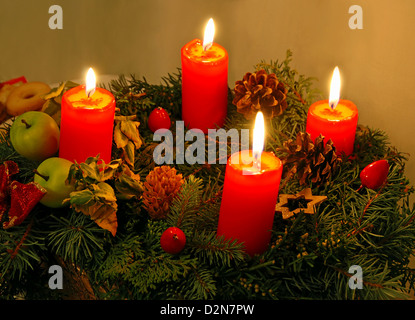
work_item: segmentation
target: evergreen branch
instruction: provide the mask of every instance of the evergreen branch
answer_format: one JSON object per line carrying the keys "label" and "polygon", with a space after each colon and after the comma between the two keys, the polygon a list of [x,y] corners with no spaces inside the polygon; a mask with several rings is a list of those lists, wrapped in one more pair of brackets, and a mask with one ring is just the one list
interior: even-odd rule
{"label": "evergreen branch", "polygon": [[180,190],[178,194],[174,199],[171,205],[171,214],[167,218],[168,222],[172,225],[177,227],[184,228],[188,225],[191,224],[195,216],[200,205],[201,200],[202,196],[202,180],[191,175],[188,179],[186,179]]}
{"label": "evergreen branch", "polygon": [[132,284],[137,292],[141,294],[146,294],[157,288],[157,285],[178,281],[186,277],[191,270],[196,267],[197,260],[192,258],[183,256],[181,259],[177,259],[164,255],[161,255],[153,257],[149,257],[132,262],[128,266],[127,272],[121,274],[122,278]]}
{"label": "evergreen branch", "polygon": [[374,197],[370,199],[364,208],[361,216],[358,221],[359,226],[366,213],[369,207],[376,199],[380,195],[382,190],[384,189],[382,188],[381,187]]}
{"label": "evergreen branch", "polygon": [[10,259],[12,260],[15,258],[23,244],[28,236],[33,224],[33,220],[32,218],[29,224],[26,229],[26,230],[14,249],[8,249],[7,251],[10,255]]}
{"label": "evergreen branch", "polygon": [[226,240],[222,237],[217,237],[216,232],[202,231],[194,234],[189,245],[189,246],[197,257],[209,265],[232,267],[232,262],[237,265],[242,262],[243,262],[246,256],[243,249],[243,245],[235,240]]}
{"label": "evergreen branch", "polygon": [[204,267],[201,267],[193,269],[189,276],[187,282],[188,282],[185,288],[183,297],[186,299],[212,299],[216,294],[217,289],[215,280],[212,274],[212,271]]}
{"label": "evergreen branch", "polygon": [[51,216],[52,220],[50,223],[51,230],[47,237],[47,241],[56,255],[64,259],[81,265],[94,259],[99,259],[103,252],[103,240],[101,236],[105,230],[97,227],[89,217],[72,211],[72,213],[69,218],[63,216],[59,217]]}
{"label": "evergreen branch", "polygon": [[40,252],[45,249],[42,240],[43,240],[36,231],[34,220],[33,218],[27,223],[22,223],[21,225],[13,227],[12,232],[10,229],[6,230],[1,230],[0,235],[0,278],[11,280],[17,275],[17,277],[21,282],[28,270],[33,270],[37,264],[41,261]]}

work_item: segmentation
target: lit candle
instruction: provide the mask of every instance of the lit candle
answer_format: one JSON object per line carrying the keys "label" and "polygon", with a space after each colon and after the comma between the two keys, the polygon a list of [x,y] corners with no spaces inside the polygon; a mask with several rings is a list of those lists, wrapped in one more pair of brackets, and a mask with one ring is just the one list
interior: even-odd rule
{"label": "lit candle", "polygon": [[330,138],[336,148],[337,155],[343,152],[347,155],[353,154],[356,129],[358,120],[358,111],[356,105],[350,101],[340,99],[340,75],[337,66],[333,73],[330,90],[330,96],[329,100],[323,100],[315,102],[309,108],[307,120],[306,130],[310,135],[313,141],[321,134],[325,137],[324,141],[327,142]]}
{"label": "lit candle", "polygon": [[214,30],[213,20],[210,19],[205,30],[204,41],[196,39],[185,45],[181,50],[182,76],[182,118],[185,124],[189,128],[196,128],[202,130],[205,134],[210,129],[215,129],[223,126],[227,113],[228,75],[228,53],[223,47],[213,42]]}
{"label": "lit candle", "polygon": [[223,235],[226,239],[234,239],[243,244],[246,252],[251,256],[263,253],[269,245],[275,212],[275,206],[277,202],[280,181],[283,167],[281,161],[273,153],[262,152],[264,141],[264,122],[262,113],[258,112],[255,124],[253,150],[245,150],[232,154],[227,163],[218,225],[217,236]]}
{"label": "lit candle", "polygon": [[92,69],[89,69],[86,79],[86,85],[77,86],[65,92],[62,98],[61,109],[60,142],[59,157],[72,161],[83,162],[89,157],[94,157],[99,154],[101,159],[108,163],[111,161],[112,140],[115,108],[115,98],[110,92],[102,88],[95,88],[96,84],[95,75]]}

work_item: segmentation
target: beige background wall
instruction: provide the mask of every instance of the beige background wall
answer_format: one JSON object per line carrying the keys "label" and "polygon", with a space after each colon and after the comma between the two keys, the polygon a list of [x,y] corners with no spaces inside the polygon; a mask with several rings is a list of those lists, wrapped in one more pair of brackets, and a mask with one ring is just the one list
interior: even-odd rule
{"label": "beige background wall", "polygon": [[[300,73],[318,78],[317,88],[328,95],[330,77],[335,64],[340,67],[343,82],[341,94],[342,98],[353,100],[359,109],[359,122],[387,132],[393,145],[413,155],[406,169],[411,182],[415,183],[415,141],[414,137],[415,103],[415,36],[415,0],[256,0],[23,0],[0,0],[0,81],[23,75],[29,80],[38,80],[52,83],[83,77],[88,67],[93,66],[97,74],[134,74],[145,77],[151,82],[159,82],[160,78],[180,67],[180,48],[190,40],[202,37],[206,21],[212,16],[216,26],[216,41],[229,51],[229,82],[231,86],[262,59],[284,59],[287,48],[294,52],[294,66]],[[48,26],[50,6],[56,4],[63,7],[63,30],[50,30]],[[350,30],[348,23],[350,16],[349,7],[356,4],[363,8],[363,30]]]}

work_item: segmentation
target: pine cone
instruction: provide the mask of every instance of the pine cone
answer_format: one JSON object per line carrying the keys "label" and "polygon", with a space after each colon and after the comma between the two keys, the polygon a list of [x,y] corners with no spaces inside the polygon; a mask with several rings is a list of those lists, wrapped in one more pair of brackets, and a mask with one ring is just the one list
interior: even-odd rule
{"label": "pine cone", "polygon": [[319,185],[327,181],[335,172],[338,166],[341,162],[341,158],[336,155],[336,150],[330,138],[325,145],[324,142],[324,137],[321,135],[315,139],[314,144],[309,133],[298,132],[296,141],[290,140],[284,142],[284,147],[278,150],[285,152],[287,155],[281,158],[283,165],[283,171],[282,178],[289,180],[296,174],[299,179],[300,185],[303,185],[310,181],[315,184]]}
{"label": "pine cone", "polygon": [[279,82],[275,74],[268,74],[265,70],[261,70],[255,73],[246,73],[242,80],[236,82],[235,90],[235,96],[232,103],[235,104],[238,112],[244,114],[246,119],[253,119],[258,111],[262,111],[265,118],[272,118],[275,116],[281,115],[287,107],[286,96],[287,91],[285,88],[283,83]]}
{"label": "pine cone", "polygon": [[151,218],[156,220],[165,218],[169,212],[169,208],[174,198],[180,189],[184,181],[181,174],[176,174],[176,169],[168,166],[155,167],[149,174],[148,174],[144,183],[143,203]]}

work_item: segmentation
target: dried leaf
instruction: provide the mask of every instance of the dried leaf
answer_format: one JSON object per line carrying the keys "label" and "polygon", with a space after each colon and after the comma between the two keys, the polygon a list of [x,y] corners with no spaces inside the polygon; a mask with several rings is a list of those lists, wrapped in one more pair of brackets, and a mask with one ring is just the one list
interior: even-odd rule
{"label": "dried leaf", "polygon": [[128,140],[127,136],[124,135],[121,130],[121,123],[119,122],[115,124],[114,131],[114,141],[116,144],[117,148],[121,149],[125,147],[127,145],[128,141]]}
{"label": "dried leaf", "polygon": [[77,212],[81,212],[86,215],[90,216],[93,221],[102,228],[111,232],[114,237],[118,226],[116,213],[117,211],[117,205],[114,191],[111,186],[104,182],[100,182],[97,184],[91,184],[89,189],[84,189],[86,190],[72,192],[70,195],[70,204]]}
{"label": "dried leaf", "polygon": [[124,157],[128,164],[129,164],[132,166],[134,166],[134,162],[135,158],[134,151],[135,151],[134,144],[130,141],[128,141],[128,142],[124,149]]}
{"label": "dried leaf", "polygon": [[135,174],[128,166],[124,165],[122,167],[122,174],[124,174],[138,181],[140,181],[141,178],[139,174]]}
{"label": "dried leaf", "polygon": [[100,172],[98,167],[97,162],[92,162],[88,164],[87,162],[83,163],[80,163],[80,167],[85,178],[86,177],[87,177],[96,181],[99,181],[100,179]]}
{"label": "dried leaf", "polygon": [[74,191],[70,193],[70,198],[65,200],[65,201],[69,200],[69,202],[71,205],[80,206],[88,205],[89,202],[93,200],[94,196],[93,192],[87,189],[79,191]]}
{"label": "dried leaf", "polygon": [[118,122],[125,121],[132,121],[136,119],[137,117],[136,115],[124,116],[120,115],[116,115],[114,118],[115,121],[120,121]]}
{"label": "dried leaf", "polygon": [[80,178],[82,178],[82,174],[80,170],[79,169],[79,165],[74,163],[75,164],[72,164],[69,170],[68,176],[65,182],[67,184],[74,184],[76,189]]}
{"label": "dried leaf", "polygon": [[46,113],[51,116],[52,116],[58,113],[61,109],[61,105],[58,103],[53,99],[50,99],[46,101],[42,108],[42,111]]}
{"label": "dried leaf", "polygon": [[135,197],[139,198],[141,195],[143,191],[143,185],[141,181],[139,176],[134,174],[130,175],[127,173],[122,173],[115,183],[115,186],[118,192],[120,193],[119,198],[128,199],[132,199],[130,198]]}
{"label": "dried leaf", "polygon": [[55,88],[53,89],[48,93],[44,95],[42,95],[42,97],[44,100],[48,100],[59,96],[63,91],[65,87],[66,83],[67,82],[64,82],[60,84],[58,88]]}
{"label": "dried leaf", "polygon": [[114,177],[119,167],[122,163],[122,160],[120,159],[116,159],[109,162],[111,163],[105,164],[104,168],[100,170],[100,181],[105,181]]}
{"label": "dried leaf", "polygon": [[135,121],[136,117],[135,115],[131,116],[115,116],[114,140],[118,148],[123,150],[123,158],[129,165],[134,166],[134,155],[135,149],[139,149],[143,143],[139,133],[138,128],[141,122]]}
{"label": "dried leaf", "polygon": [[140,124],[140,122],[134,121],[122,121],[120,124],[120,128],[122,132],[129,140],[133,142],[137,149],[140,148],[140,147],[142,143],[141,139],[139,135],[138,128]]}
{"label": "dried leaf", "polygon": [[100,182],[96,185],[92,185],[94,186],[94,192],[95,196],[107,201],[115,202],[117,200],[116,199],[113,188],[108,184],[104,182]]}
{"label": "dried leaf", "polygon": [[110,231],[113,236],[115,237],[118,225],[116,211],[113,207],[106,204],[98,204],[94,209],[95,215],[95,219],[92,215],[91,217],[97,225],[106,230]]}

